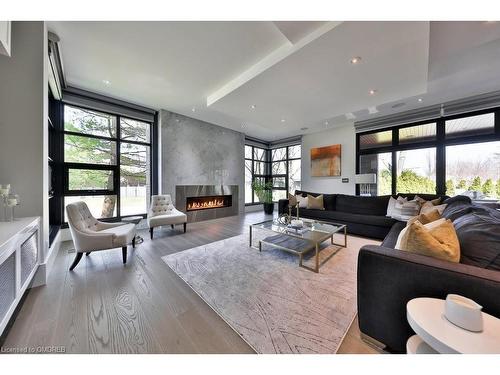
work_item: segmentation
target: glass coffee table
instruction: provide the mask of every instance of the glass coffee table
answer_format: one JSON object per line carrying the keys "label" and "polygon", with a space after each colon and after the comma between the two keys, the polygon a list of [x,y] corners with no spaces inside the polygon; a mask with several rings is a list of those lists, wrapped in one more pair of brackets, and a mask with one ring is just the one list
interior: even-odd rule
{"label": "glass coffee table", "polygon": [[[300,219],[304,222],[302,231],[295,230],[290,228],[286,225],[275,220],[270,220],[250,225],[249,232],[249,246],[262,252],[262,244],[264,243],[269,245],[295,254],[299,256],[299,266],[318,273],[320,268],[319,255],[320,244],[329,239],[331,244],[343,247],[347,247],[347,230],[346,225],[306,219]],[[303,265],[303,255],[312,250],[315,250],[315,267],[313,268]],[[255,230],[262,230],[273,234],[258,241],[258,246],[254,246],[252,242]],[[344,244],[333,243],[333,235],[342,231],[344,235]],[[327,262],[335,253],[333,253],[322,261],[321,265]]]}

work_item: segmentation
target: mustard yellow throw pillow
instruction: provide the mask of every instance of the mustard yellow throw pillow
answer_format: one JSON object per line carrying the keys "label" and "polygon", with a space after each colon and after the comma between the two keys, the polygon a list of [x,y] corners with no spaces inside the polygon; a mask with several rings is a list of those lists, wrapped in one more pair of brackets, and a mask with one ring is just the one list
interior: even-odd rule
{"label": "mustard yellow throw pillow", "polygon": [[418,221],[424,225],[434,221],[438,220],[442,217],[441,216],[438,210],[434,209],[435,210],[430,211],[427,213],[423,213],[408,220],[407,226],[416,221]]}
{"label": "mustard yellow throw pillow", "polygon": [[307,199],[307,209],[315,209],[324,210],[323,194],[316,197],[314,197],[308,194]]}
{"label": "mustard yellow throw pillow", "polygon": [[460,258],[460,245],[453,224],[450,220],[440,221],[445,219],[442,219],[425,226],[418,221],[413,222],[408,228],[406,235],[406,241],[402,241],[400,249],[406,251],[436,258],[452,262],[459,262]]}
{"label": "mustard yellow throw pillow", "polygon": [[429,201],[422,205],[420,212],[422,214],[427,214],[436,209],[439,213],[441,215],[446,207],[447,205],[448,204],[435,205],[431,204],[433,203]]}

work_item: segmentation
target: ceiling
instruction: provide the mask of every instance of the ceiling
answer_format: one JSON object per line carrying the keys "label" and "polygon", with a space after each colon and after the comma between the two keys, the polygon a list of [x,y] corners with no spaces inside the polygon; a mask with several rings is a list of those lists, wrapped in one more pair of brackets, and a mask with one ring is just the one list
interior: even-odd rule
{"label": "ceiling", "polygon": [[[344,125],[352,122],[403,111],[500,89],[500,22],[327,22],[321,21],[193,22],[48,22],[48,28],[60,36],[66,80],[70,85],[156,109],[165,109],[246,133],[251,136],[270,141]],[[362,57],[356,65],[349,61],[354,57]]]}

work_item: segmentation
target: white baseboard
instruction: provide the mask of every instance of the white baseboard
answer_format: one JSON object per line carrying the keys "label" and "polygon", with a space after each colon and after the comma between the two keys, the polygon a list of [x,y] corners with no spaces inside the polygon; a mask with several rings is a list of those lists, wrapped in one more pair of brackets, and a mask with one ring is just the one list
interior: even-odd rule
{"label": "white baseboard", "polygon": [[45,285],[47,281],[48,276],[51,270],[57,255],[59,251],[62,240],[62,234],[60,230],[55,237],[51,247],[49,248],[47,257],[43,263],[39,265],[36,273],[33,279],[31,287],[35,287]]}

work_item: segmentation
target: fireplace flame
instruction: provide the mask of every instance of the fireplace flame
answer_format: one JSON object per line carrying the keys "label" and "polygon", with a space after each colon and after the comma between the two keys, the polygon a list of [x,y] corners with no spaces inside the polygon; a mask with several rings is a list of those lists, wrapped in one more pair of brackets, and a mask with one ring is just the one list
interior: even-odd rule
{"label": "fireplace flame", "polygon": [[213,208],[224,207],[224,200],[222,199],[210,199],[200,202],[192,202],[188,203],[187,208],[187,210],[197,210],[202,209]]}

